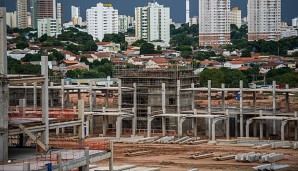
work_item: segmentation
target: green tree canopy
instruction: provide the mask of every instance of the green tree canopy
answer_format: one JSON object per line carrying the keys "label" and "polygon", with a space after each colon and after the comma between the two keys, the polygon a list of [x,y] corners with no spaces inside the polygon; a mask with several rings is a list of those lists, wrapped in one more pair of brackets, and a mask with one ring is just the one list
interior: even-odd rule
{"label": "green tree canopy", "polygon": [[140,50],[140,54],[154,54],[155,53],[154,46],[153,44],[149,43],[145,42],[147,43],[143,43],[141,46]]}
{"label": "green tree canopy", "polygon": [[221,84],[224,83],[224,74],[221,70],[217,69],[204,69],[199,75],[200,81],[200,85],[206,87],[208,86],[208,80],[211,80],[212,82],[212,87],[217,87],[217,88],[221,87]]}

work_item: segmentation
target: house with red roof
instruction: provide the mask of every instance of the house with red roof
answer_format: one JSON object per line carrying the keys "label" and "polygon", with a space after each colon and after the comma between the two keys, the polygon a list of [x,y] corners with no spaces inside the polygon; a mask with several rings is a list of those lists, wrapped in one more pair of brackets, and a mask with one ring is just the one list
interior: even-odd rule
{"label": "house with red roof", "polygon": [[117,44],[112,42],[96,42],[97,47],[98,45],[97,51],[102,52],[114,53],[118,53],[121,50],[120,45],[121,44]]}
{"label": "house with red roof", "polygon": [[242,61],[228,61],[224,63],[224,67],[232,69],[237,69],[243,66],[244,66],[244,62]]}
{"label": "house with red roof", "polygon": [[145,64],[146,68],[166,68],[170,65],[169,61],[165,58],[153,58],[151,59]]}

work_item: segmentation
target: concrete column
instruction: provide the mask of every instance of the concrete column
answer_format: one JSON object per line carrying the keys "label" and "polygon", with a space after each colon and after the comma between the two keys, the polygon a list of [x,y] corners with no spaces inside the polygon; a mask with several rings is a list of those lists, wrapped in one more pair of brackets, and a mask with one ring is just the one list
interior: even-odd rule
{"label": "concrete column", "polygon": [[49,97],[48,99],[49,92],[48,94],[48,57],[46,56],[42,56],[41,59],[41,73],[44,77],[45,80],[42,86],[42,122],[45,126],[45,131],[44,131],[42,136],[42,140],[47,150],[49,147],[49,115],[48,111],[49,106],[48,101]]}
{"label": "concrete column", "polygon": [[119,139],[120,139],[122,132],[122,121],[123,117],[121,116],[117,116],[116,125],[116,138]]}
{"label": "concrete column", "polygon": [[78,134],[80,142],[80,145],[83,145],[84,140],[85,136],[84,133],[85,135],[84,130],[84,100],[78,100],[78,117],[80,121],[81,119],[81,123],[78,127]]}
{"label": "concrete column", "polygon": [[118,108],[119,112],[121,112],[122,106],[122,83],[121,79],[118,79]]}
{"label": "concrete column", "polygon": [[65,84],[64,79],[61,79],[61,108],[64,109],[65,105],[65,101],[64,90],[64,86]]}
{"label": "concrete column", "polygon": [[37,84],[38,83],[34,82],[33,91],[33,106],[35,111],[36,111],[37,105]]}
{"label": "concrete column", "polygon": [[[260,125],[260,138],[262,141],[263,137],[263,120],[261,120],[259,121]],[[263,116],[262,111],[261,109],[260,111],[260,117],[262,117]]]}
{"label": "concrete column", "polygon": [[216,127],[215,127],[217,122],[220,120],[217,119],[213,119],[212,122],[212,142],[216,142]]}
{"label": "concrete column", "polygon": [[[77,91],[78,95],[77,93],[78,99],[79,101],[81,98],[81,89],[78,89]],[[82,86],[80,85],[82,84],[78,83],[78,87]]]}
{"label": "concrete column", "polygon": [[[49,90],[50,92],[50,106],[53,107],[54,105],[54,90],[53,89]],[[54,85],[54,83],[52,82],[50,82],[50,87],[53,87]]]}
{"label": "concrete column", "polygon": [[162,132],[163,136],[166,136],[166,118],[164,117],[162,117]]}
{"label": "concrete column", "polygon": [[82,166],[78,169],[81,171],[89,171],[89,162],[90,164],[89,160],[90,156],[89,155],[89,147],[85,147],[84,150],[84,154],[86,158],[85,161],[86,159],[86,165],[84,166]]}
{"label": "concrete column", "polygon": [[253,124],[253,137],[257,137],[257,122],[256,120]]}
{"label": "concrete column", "polygon": [[180,114],[181,112],[180,97],[180,91],[181,87],[180,80],[177,80],[177,113]]}
{"label": "concrete column", "polygon": [[246,122],[246,137],[249,138],[250,137],[249,134],[249,125],[252,123],[252,119],[248,119]]}
{"label": "concrete column", "polygon": [[93,91],[92,93],[93,107],[93,108],[97,108],[97,102],[96,101],[97,95],[96,91]]}
{"label": "concrete column", "polygon": [[61,128],[57,127],[56,128],[56,135],[59,135],[59,129]]}
{"label": "concrete column", "polygon": [[147,137],[151,137],[151,123],[153,119],[153,117],[151,115],[151,108],[149,105],[147,108]]}
{"label": "concrete column", "polygon": [[[211,115],[211,84],[212,84],[210,79],[209,81],[208,79],[208,115]],[[212,127],[211,123],[212,125],[211,118],[208,118],[208,135],[210,138],[212,133],[211,130],[212,132],[211,128],[212,130],[211,125]]]}
{"label": "concrete column", "polygon": [[226,109],[226,117],[227,115],[226,124],[226,139],[229,140],[230,138],[230,116],[229,111],[230,110]]}
{"label": "concrete column", "polygon": [[58,151],[57,156],[57,157],[58,171],[63,171],[62,168],[62,158],[61,151]]}
{"label": "concrete column", "polygon": [[[272,105],[273,111],[273,116],[276,116],[276,81],[273,81],[272,86],[273,86],[272,91],[272,95],[273,107]],[[277,121],[273,120],[273,134],[276,134],[276,122]]]}
{"label": "concrete column", "polygon": [[167,113],[166,112],[166,96],[165,83],[162,83],[162,106],[163,114]]}
{"label": "concrete column", "polygon": [[92,115],[88,116],[90,117],[89,122],[89,133],[92,137],[94,130],[94,116]]}
{"label": "concrete column", "polygon": [[[222,101],[221,99],[222,107],[222,111],[225,111],[225,92],[226,91],[222,90],[221,94],[222,94]],[[223,90],[225,88],[225,84],[223,83],[222,82],[221,87]]]}
{"label": "concrete column", "polygon": [[284,141],[285,139],[285,127],[287,123],[287,120],[285,120],[281,122],[281,141]]}
{"label": "concrete column", "polygon": [[[289,113],[289,92],[286,92],[286,100],[285,98],[286,102],[286,113]],[[289,85],[287,83],[286,85],[286,89],[289,89]]]}
{"label": "concrete column", "polygon": [[[295,121],[295,141],[298,141],[298,121]],[[296,119],[298,116],[298,114],[296,110],[295,112],[295,115],[294,115]]]}
{"label": "concrete column", "polygon": [[27,90],[26,86],[27,88],[27,83],[23,83],[24,91],[24,97],[22,98],[27,99]]}
{"label": "concrete column", "polygon": [[73,134],[74,136],[77,135],[77,126],[74,126],[73,129]]}
{"label": "concrete column", "polygon": [[133,136],[136,136],[137,122],[137,88],[136,83],[133,83],[134,92],[133,93],[133,114],[134,114],[132,122],[132,132]]}
{"label": "concrete column", "polygon": [[[106,115],[103,115],[103,125],[102,123],[103,129],[103,136],[106,136],[107,129],[108,119]],[[107,112],[106,111],[106,109],[104,106],[103,108],[103,113]]]}
{"label": "concrete column", "polygon": [[243,80],[240,80],[240,137],[243,137],[244,136],[243,131],[244,131],[243,128],[244,124],[243,123]]}
{"label": "concrete column", "polygon": [[236,113],[235,118],[235,137],[238,137],[239,136],[238,127],[238,116]]}
{"label": "concrete column", "polygon": [[23,165],[23,171],[30,171],[30,162],[24,162]]}
{"label": "concrete column", "polygon": [[113,143],[114,142],[110,141],[110,146],[109,144],[110,148],[110,151],[111,155],[109,159],[109,171],[113,171],[113,165],[114,167],[113,160],[114,152],[113,147]]}
{"label": "concrete column", "polygon": [[19,99],[19,114],[22,115],[23,118],[26,118],[26,99]]}
{"label": "concrete column", "polygon": [[178,137],[180,137],[180,139],[183,135],[183,128],[182,130],[183,126],[183,122],[187,119],[186,118],[185,116],[182,116],[178,118]]}
{"label": "concrete column", "polygon": [[65,127],[62,127],[61,129],[61,133],[64,134],[65,132]]}
{"label": "concrete column", "polygon": [[[192,125],[193,129],[194,137],[197,138],[197,118],[193,118],[192,123],[193,121]],[[197,109],[194,109],[194,115],[197,115]]]}
{"label": "concrete column", "polygon": [[194,87],[194,83],[192,83],[191,86],[192,90],[193,88],[192,93],[192,98],[191,96],[192,100],[192,110],[196,109],[195,108],[195,102],[196,104],[195,99],[195,94]]}
{"label": "concrete column", "polygon": [[[256,95],[256,91],[253,91],[253,110],[255,113],[256,109],[256,103],[257,99]],[[253,84],[253,89],[256,89],[256,84]]]}
{"label": "concrete column", "polygon": [[93,111],[93,94],[92,83],[90,80],[89,85],[89,110],[92,111]]}

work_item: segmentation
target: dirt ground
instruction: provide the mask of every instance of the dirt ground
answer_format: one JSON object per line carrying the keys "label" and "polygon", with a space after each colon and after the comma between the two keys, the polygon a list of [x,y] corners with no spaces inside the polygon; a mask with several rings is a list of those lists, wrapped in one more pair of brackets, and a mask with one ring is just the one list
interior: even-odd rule
{"label": "dirt ground", "polygon": [[[288,149],[263,149],[259,150],[248,147],[242,147],[216,146],[207,144],[199,145],[189,145],[167,144],[134,144],[114,143],[114,165],[116,166],[128,164],[131,164],[139,166],[152,167],[156,167],[161,169],[161,171],[185,171],[193,168],[197,168],[201,171],[207,171],[211,170],[220,171],[248,171],[253,170],[251,167],[261,165],[261,163],[246,163],[238,162],[234,160],[220,161],[216,161],[211,158],[194,160],[195,159],[189,159],[190,154],[200,152],[212,152],[216,155],[233,152],[234,153],[247,153],[252,151],[262,153],[282,153],[285,155],[285,159],[281,161],[277,162],[277,164],[285,164],[290,165],[290,169],[287,170],[298,171],[298,150]],[[151,151],[146,155],[132,157],[128,157],[123,154],[129,150],[145,150],[143,149]]]}

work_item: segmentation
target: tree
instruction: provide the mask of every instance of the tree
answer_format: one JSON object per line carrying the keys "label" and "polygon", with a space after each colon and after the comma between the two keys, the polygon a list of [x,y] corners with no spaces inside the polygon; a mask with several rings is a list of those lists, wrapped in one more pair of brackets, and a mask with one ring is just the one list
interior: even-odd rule
{"label": "tree", "polygon": [[101,41],[106,42],[111,42],[118,43],[125,42],[125,35],[122,33],[114,34],[114,33],[112,34],[105,34],[103,40]]}
{"label": "tree", "polygon": [[236,69],[232,69],[222,68],[220,69],[224,74],[224,83],[227,85],[225,86],[231,88],[235,88],[239,87],[240,81],[241,79],[244,83],[244,86],[248,85],[247,84],[247,79],[245,75],[240,71]]}
{"label": "tree", "polygon": [[11,29],[11,27],[7,25],[7,34],[13,34],[13,29]]}
{"label": "tree", "polygon": [[224,81],[224,74],[221,70],[217,69],[204,69],[199,75],[200,81],[200,85],[203,86],[207,87],[208,85],[208,80],[211,80],[212,82],[212,87],[217,87],[217,88],[221,87],[221,83],[225,82]]}
{"label": "tree", "polygon": [[146,43],[148,42],[143,39],[139,39],[141,40],[137,40],[136,42],[132,43],[132,46],[142,47],[140,46],[144,43]]}
{"label": "tree", "polygon": [[83,56],[80,58],[80,62],[84,62],[86,65],[90,65],[90,63],[87,58],[88,57]]}
{"label": "tree", "polygon": [[140,50],[140,54],[154,54],[155,53],[154,46],[153,44],[149,43],[145,42],[147,43],[143,43],[141,46]]}
{"label": "tree", "polygon": [[29,45],[26,41],[17,41],[16,44],[16,48],[19,49],[24,49],[30,46]]}
{"label": "tree", "polygon": [[241,57],[251,57],[251,52],[247,49],[245,49],[241,51]]}
{"label": "tree", "polygon": [[45,34],[43,35],[39,38],[40,43],[41,42],[43,42],[47,40],[48,38],[47,34]]}
{"label": "tree", "polygon": [[64,60],[64,56],[59,52],[57,50],[53,49],[51,52],[53,53],[49,55],[49,58],[53,58],[51,59],[58,61]]}

